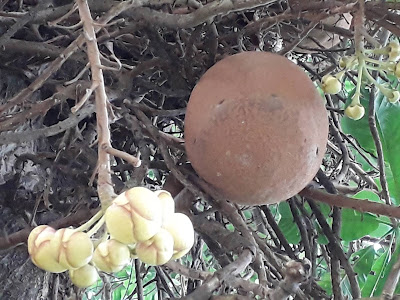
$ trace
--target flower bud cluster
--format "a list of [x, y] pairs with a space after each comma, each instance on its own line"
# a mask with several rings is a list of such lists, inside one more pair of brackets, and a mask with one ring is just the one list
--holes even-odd
[[64, 228], [57, 230], [47, 225], [40, 225], [32, 230], [28, 238], [28, 249], [32, 262], [40, 268], [49, 272], [60, 273], [69, 270], [70, 276], [73, 283], [80, 287], [86, 287], [95, 283], [99, 277], [96, 269], [89, 265], [93, 255], [94, 247], [89, 235], [83, 232], [68, 228]]
[[194, 231], [193, 226], [190, 220], [186, 215], [179, 213], [175, 213], [175, 208], [174, 201], [170, 194], [166, 191], [160, 191], [154, 192], [142, 187], [135, 187], [119, 195], [105, 213], [105, 222], [112, 239], [131, 247], [132, 251], [140, 260], [150, 265], [162, 265], [172, 259], [177, 259], [185, 255], [192, 248], [194, 241]]
[[78, 229], [67, 228], [55, 229], [46, 225], [41, 225], [33, 229], [28, 238], [28, 249], [32, 262], [40, 268], [49, 272], [60, 273], [68, 270], [72, 282], [77, 286], [83, 288], [93, 285], [99, 278], [98, 271], [109, 272], [117, 272], [123, 269], [133, 258], [137, 258], [150, 265], [162, 265], [173, 259], [177, 259], [188, 253], [194, 243], [194, 231], [192, 223], [186, 215], [175, 212], [175, 203], [169, 192], [163, 190], [155, 192], [142, 187], [136, 187], [126, 191], [114, 199], [113, 203], [106, 209], [104, 215], [93, 228], [99, 229], [105, 221], [107, 230], [110, 236], [106, 235], [103, 239], [94, 244], [90, 237], [95, 231], [91, 230], [87, 233], [82, 231], [93, 225], [94, 221], [90, 220]]
[[[385, 47], [369, 49], [364, 49], [355, 55], [342, 57], [339, 62], [339, 67], [343, 70], [336, 74], [337, 75], [328, 74], [323, 77], [320, 85], [325, 94], [336, 94], [340, 92], [342, 88], [341, 82], [346, 71], [353, 71], [357, 69], [358, 73], [356, 91], [351, 100], [351, 102], [346, 108], [344, 112], [346, 116], [352, 119], [357, 120], [361, 119], [365, 113], [365, 109], [360, 102], [362, 81], [365, 78], [371, 83], [376, 86], [389, 103], [397, 103], [400, 98], [400, 93], [397, 89], [385, 84], [378, 83], [376, 79], [370, 74], [370, 71], [376, 71], [383, 75], [393, 75], [398, 79], [400, 79], [400, 44], [396, 41], [390, 41]], [[370, 57], [369, 55], [384, 55], [384, 60], [378, 60]]]

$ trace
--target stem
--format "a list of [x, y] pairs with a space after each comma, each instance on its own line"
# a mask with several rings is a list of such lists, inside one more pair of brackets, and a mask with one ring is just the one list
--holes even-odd
[[111, 176], [110, 156], [105, 149], [111, 148], [108, 111], [107, 110], [108, 101], [105, 89], [103, 74], [101, 66], [100, 55], [97, 43], [95, 30], [93, 25], [93, 21], [88, 4], [86, 0], [76, 0], [78, 7], [80, 16], [83, 23], [84, 34], [86, 39], [88, 58], [90, 63], [93, 85], [96, 86], [95, 93], [96, 112], [97, 122], [98, 146], [98, 174], [97, 189], [102, 208], [104, 210], [109, 206], [115, 193], [113, 188]]
[[104, 211], [100, 210], [90, 219], [85, 223], [79, 227], [74, 230], [77, 231], [85, 231], [90, 228], [93, 224], [103, 216], [103, 212]]
[[360, 56], [359, 57], [358, 74], [357, 78], [356, 91], [354, 95], [352, 100], [351, 105], [355, 105], [360, 104], [361, 91], [362, 79], [363, 72], [365, 63], [364, 59]]
[[390, 98], [390, 97], [392, 95], [388, 94], [388, 90], [385, 88], [375, 80], [375, 78], [370, 74], [366, 68], [365, 66], [364, 68], [366, 75], [371, 82], [376, 86], [377, 86], [380, 91], [385, 97]]
[[105, 221], [105, 216], [102, 216], [100, 220], [94, 225], [92, 229], [91, 229], [86, 233], [90, 236], [91, 236], [97, 232], [103, 225]]

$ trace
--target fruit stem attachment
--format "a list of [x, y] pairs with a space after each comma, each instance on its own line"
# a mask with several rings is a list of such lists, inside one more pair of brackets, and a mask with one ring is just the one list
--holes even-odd
[[361, 91], [362, 79], [365, 62], [362, 56], [361, 56], [357, 59], [359, 59], [358, 72], [356, 87], [356, 91], [354, 95], [352, 100], [351, 105], [355, 105], [360, 104]]
[[367, 78], [376, 86], [377, 86], [381, 93], [386, 97], [389, 102], [394, 103], [398, 101], [400, 96], [399, 92], [386, 88], [381, 84], [379, 83], [371, 76], [366, 68], [365, 69], [364, 67]]
[[90, 229], [87, 233], [90, 237], [98, 231], [103, 225], [105, 221], [105, 216], [103, 215], [99, 221]]
[[103, 210], [99, 210], [96, 214], [85, 223], [81, 225], [81, 226], [75, 229], [73, 230], [77, 232], [80, 231], [85, 231], [87, 230], [103, 216]]

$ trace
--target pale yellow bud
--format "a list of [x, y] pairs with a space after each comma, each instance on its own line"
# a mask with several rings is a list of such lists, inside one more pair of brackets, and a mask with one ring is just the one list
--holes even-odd
[[180, 213], [176, 213], [162, 226], [170, 233], [174, 240], [174, 250], [173, 259], [177, 259], [185, 255], [192, 247], [194, 243], [194, 230], [193, 225], [189, 217], [184, 214]]
[[346, 57], [342, 57], [339, 62], [339, 67], [343, 69], [351, 69], [356, 65], [357, 61], [356, 57], [352, 56], [348, 57], [344, 56]]
[[57, 253], [57, 260], [60, 264], [69, 269], [76, 269], [81, 267], [89, 263], [92, 257], [93, 251], [93, 244], [90, 238], [86, 233], [77, 231], [67, 228], [57, 230], [54, 237], [51, 241], [50, 244], [54, 252]]
[[392, 91], [390, 96], [388, 97], [388, 101], [391, 103], [395, 103], [399, 101], [400, 97], [400, 92], [398, 91]]
[[162, 217], [162, 209], [161, 202], [155, 193], [150, 190], [143, 187], [135, 187], [119, 195], [107, 209], [105, 215], [106, 225], [111, 237], [125, 244], [133, 244], [139, 241], [143, 241], [147, 240], [156, 234], [161, 227]]
[[121, 243], [113, 239], [102, 242], [98, 245], [94, 252], [93, 258], [92, 260], [96, 267], [105, 272], [117, 272], [121, 270], [130, 262], [131, 258], [131, 254], [129, 249], [127, 245]]
[[99, 278], [98, 272], [97, 272], [96, 268], [88, 264], [81, 267], [78, 269], [73, 270], [69, 270], [69, 275], [71, 279], [72, 282], [78, 287], [82, 288], [86, 288], [91, 286], [95, 284]]
[[68, 269], [57, 262], [57, 253], [50, 246], [50, 242], [54, 237], [56, 230], [50, 226], [44, 225], [40, 225], [32, 230], [28, 238], [28, 251], [30, 255], [32, 262], [38, 267], [46, 271], [55, 273], [59, 273], [63, 272]]
[[364, 107], [360, 104], [356, 104], [354, 105], [349, 105], [345, 110], [345, 115], [350, 118], [354, 120], [358, 120], [362, 118], [364, 116], [365, 112], [365, 111]]
[[164, 224], [168, 218], [170, 216], [174, 214], [175, 210], [175, 204], [174, 200], [169, 192], [164, 190], [159, 190], [154, 193], [158, 196], [159, 200], [160, 199], [162, 210], [162, 224]]
[[340, 92], [342, 88], [342, 84], [341, 83], [335, 76], [329, 75], [325, 75], [324, 77], [323, 75], [321, 82], [323, 91], [327, 94], [336, 94]]
[[400, 79], [400, 62], [398, 62], [395, 67], [395, 68], [394, 72], [396, 77]]
[[173, 253], [174, 242], [173, 238], [169, 232], [165, 229], [161, 229], [157, 234], [147, 241], [141, 242], [136, 245], [136, 253], [139, 259], [145, 263], [149, 265], [160, 265], [164, 264], [169, 261], [172, 257]]
[[388, 44], [389, 52], [389, 61], [397, 61], [400, 56], [400, 47], [398, 42], [394, 41], [393, 41]]

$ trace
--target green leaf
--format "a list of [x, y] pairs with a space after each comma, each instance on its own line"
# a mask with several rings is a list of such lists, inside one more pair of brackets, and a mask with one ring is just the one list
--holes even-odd
[[332, 288], [331, 275], [329, 271], [327, 271], [329, 270], [325, 271], [320, 279], [319, 281], [318, 279], [318, 284], [327, 294], [327, 295], [331, 296], [332, 294]]
[[[341, 236], [344, 241], [350, 241], [355, 240], [367, 235], [374, 237], [380, 238], [386, 235], [392, 228], [389, 217], [383, 216], [378, 216], [368, 213], [361, 213], [357, 211], [350, 209], [342, 209], [342, 225]], [[380, 203], [384, 203], [377, 194], [372, 191], [368, 190], [362, 190], [352, 197], [361, 201], [367, 200]]]
[[[354, 156], [357, 163], [361, 164], [362, 169], [366, 172], [369, 172], [375, 170], [360, 153], [360, 152], [353, 147], [354, 146], [349, 146], [350, 151], [351, 151]], [[361, 150], [366, 158], [367, 157], [370, 162], [375, 166], [377, 166], [377, 162], [376, 158], [367, 152]]]
[[392, 269], [394, 264], [397, 262], [400, 254], [400, 246], [398, 242], [396, 248], [394, 252], [391, 256], [389, 263], [386, 265], [382, 276], [378, 282], [376, 286], [376, 290], [375, 291], [374, 296], [379, 296], [382, 294], [383, 288]]
[[362, 249], [356, 252], [352, 255], [352, 259], [354, 264], [353, 266], [354, 270], [357, 274], [359, 285], [360, 283], [360, 288], [362, 289], [371, 270], [375, 257], [375, 250], [373, 246], [369, 246], [367, 247]]
[[376, 230], [379, 226], [379, 222], [375, 216], [371, 214], [367, 213], [361, 213], [352, 209], [342, 209], [342, 223], [341, 238], [345, 241], [349, 241], [356, 240], [362, 237], [368, 235], [372, 231]]
[[400, 200], [400, 127], [400, 103], [398, 102], [394, 104], [390, 103], [384, 97], [376, 106], [377, 123], [378, 123], [382, 136], [382, 142], [384, 150], [384, 157], [390, 168], [393, 176], [394, 186], [394, 191], [391, 191], [396, 199], [396, 204], [398, 204]]
[[290, 244], [297, 244], [299, 243], [301, 239], [300, 232], [294, 220], [288, 203], [286, 202], [280, 202], [278, 210], [281, 216], [280, 221], [279, 219], [278, 225], [287, 240]]
[[[375, 100], [376, 114], [376, 123], [382, 144], [385, 161], [391, 172], [387, 175], [393, 180], [388, 180], [390, 193], [393, 198], [393, 202], [396, 204], [400, 203], [400, 156], [397, 154], [400, 153], [400, 122], [400, 103], [393, 104], [387, 101], [385, 97], [380, 93], [378, 93]], [[364, 150], [376, 156], [376, 148], [369, 128], [368, 119], [368, 113], [362, 119], [355, 121], [344, 116], [341, 121], [342, 128], [344, 132], [353, 136]], [[369, 103], [369, 89], [362, 87], [362, 94], [361, 103], [365, 108], [366, 112], [368, 111]], [[354, 92], [349, 93], [349, 95], [347, 102], [349, 103]]]
[[124, 294], [126, 289], [125, 288], [121, 286], [121, 287], [118, 288], [114, 290], [113, 295], [113, 299], [120, 300], [118, 299], [122, 299], [122, 295]]
[[318, 243], [322, 245], [326, 245], [329, 244], [329, 241], [323, 232], [322, 228], [320, 226], [317, 221], [314, 221], [314, 225], [316, 230], [318, 234], [318, 238], [317, 239]]
[[385, 266], [389, 260], [390, 256], [389, 246], [379, 257], [375, 262], [372, 267], [371, 271], [368, 275], [365, 283], [362, 289], [361, 288], [362, 297], [369, 297], [373, 296], [376, 290], [379, 280], [381, 280], [383, 275], [384, 275]]

